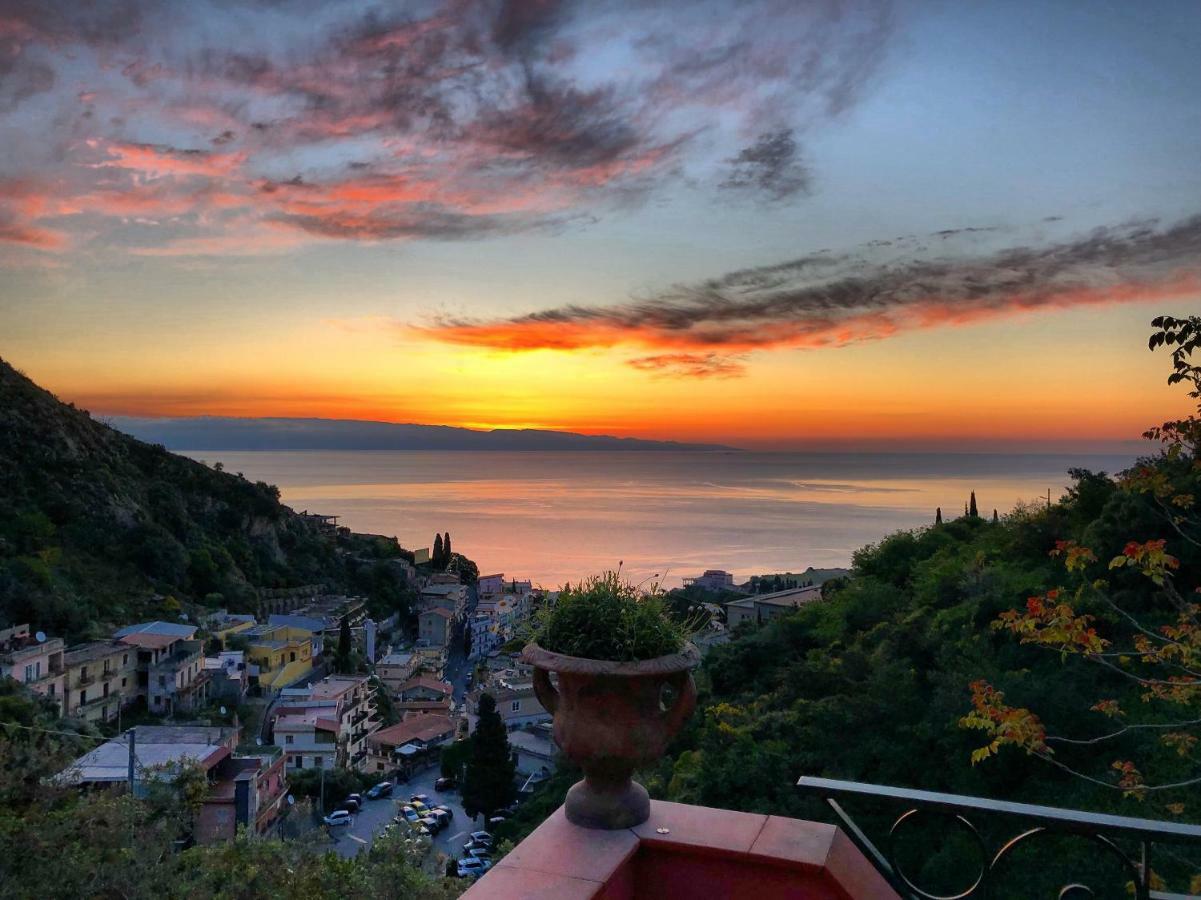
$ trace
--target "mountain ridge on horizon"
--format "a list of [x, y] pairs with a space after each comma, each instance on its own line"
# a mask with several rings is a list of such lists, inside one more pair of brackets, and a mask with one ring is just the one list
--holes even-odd
[[171, 450], [213, 451], [273, 450], [433, 450], [520, 451], [593, 450], [737, 452], [742, 449], [728, 445], [583, 434], [545, 429], [505, 429], [477, 430], [454, 426], [311, 417], [242, 417], [218, 416], [168, 417], [98, 416], [114, 428], [141, 440], [162, 445]]

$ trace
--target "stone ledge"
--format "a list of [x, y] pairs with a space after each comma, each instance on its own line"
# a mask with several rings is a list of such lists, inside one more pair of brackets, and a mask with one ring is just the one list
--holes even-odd
[[674, 900], [745, 898], [752, 900], [804, 897], [816, 900], [886, 900], [898, 897], [849, 839], [835, 825], [657, 801], [651, 801], [651, 819], [637, 828], [614, 831], [589, 830], [570, 824], [560, 808], [463, 895], [471, 900], [509, 900], [560, 897], [570, 900], [632, 900], [669, 896]]

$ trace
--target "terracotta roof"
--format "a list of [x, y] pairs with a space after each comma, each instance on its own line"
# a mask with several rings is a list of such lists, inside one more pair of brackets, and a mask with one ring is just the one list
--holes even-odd
[[178, 641], [182, 640], [181, 636], [140, 632], [125, 635], [119, 638], [122, 643], [147, 649], [163, 649]]
[[454, 613], [448, 610], [438, 607], [423, 611], [420, 615], [435, 614], [447, 619], [454, 619]]
[[397, 724], [377, 731], [367, 737], [368, 742], [376, 746], [400, 746], [411, 741], [429, 742], [454, 732], [455, 726], [448, 717], [431, 715], [426, 715], [405, 720]]
[[397, 701], [393, 704], [398, 711], [436, 711], [434, 710], [449, 712], [450, 706], [450, 700], [439, 700], [437, 701]]
[[430, 689], [446, 695], [453, 693], [453, 687], [448, 683], [428, 675], [420, 674], [409, 679], [398, 688], [398, 693], [402, 693], [413, 688], [422, 687]]

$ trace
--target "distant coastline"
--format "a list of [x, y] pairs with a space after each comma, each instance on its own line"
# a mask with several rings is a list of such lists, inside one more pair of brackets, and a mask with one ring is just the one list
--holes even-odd
[[373, 421], [311, 418], [264, 418], [206, 417], [154, 418], [111, 416], [102, 418], [109, 425], [140, 440], [165, 446], [169, 450], [209, 451], [365, 450], [384, 451], [573, 451], [640, 451], [741, 452], [739, 448], [724, 445], [651, 440], [532, 429], [497, 429], [484, 431], [448, 426], [401, 424]]

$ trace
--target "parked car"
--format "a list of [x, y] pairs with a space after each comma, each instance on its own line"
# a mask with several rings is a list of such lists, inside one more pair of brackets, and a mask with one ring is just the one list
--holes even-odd
[[443, 810], [436, 808], [430, 811], [429, 818], [433, 819], [438, 823], [439, 829], [443, 829], [450, 825], [450, 816]]
[[456, 779], [449, 777], [441, 777], [436, 780], [434, 787], [436, 791], [451, 790], [456, 789], [457, 785]]
[[420, 824], [424, 826], [432, 834], [436, 834], [442, 827], [438, 820], [431, 816], [425, 816], [418, 820]]
[[356, 798], [353, 795], [348, 797], [340, 804], [341, 808], [354, 812], [359, 811], [361, 804], [361, 800]]
[[493, 835], [487, 831], [476, 831], [469, 834], [470, 838], [477, 841], [486, 842], [490, 845], [493, 843], [494, 839]]
[[417, 802], [424, 804], [428, 804], [430, 797], [425, 794], [415, 794], [410, 797], [410, 803]]
[[356, 792], [348, 795], [348, 799], [351, 799], [357, 802], [361, 805], [363, 798], [361, 794]]
[[421, 818], [413, 807], [408, 805], [404, 805], [401, 810], [401, 815], [408, 823], [416, 823]]
[[508, 818], [505, 816], [498, 815], [491, 817], [488, 821], [487, 825], [494, 827], [502, 824], [506, 822]]
[[391, 796], [393, 789], [393, 784], [388, 781], [382, 781], [375, 785], [367, 791], [366, 797], [372, 800], [379, 799]]
[[484, 860], [491, 861], [491, 849], [476, 848], [466, 852], [469, 857]]
[[353, 820], [351, 812], [341, 809], [332, 812], [323, 819], [324, 823], [328, 826], [334, 827], [339, 826], [347, 826], [351, 824]]
[[445, 813], [449, 819], [453, 820], [454, 816], [454, 813], [452, 809], [445, 805], [441, 804], [433, 807], [433, 811], [440, 811]]
[[468, 857], [470, 858], [460, 859], [457, 864], [457, 873], [459, 878], [472, 877], [478, 877], [488, 871], [491, 867], [491, 862]]
[[417, 811], [420, 816], [428, 815], [430, 807], [420, 801], [412, 801], [410, 805]]

